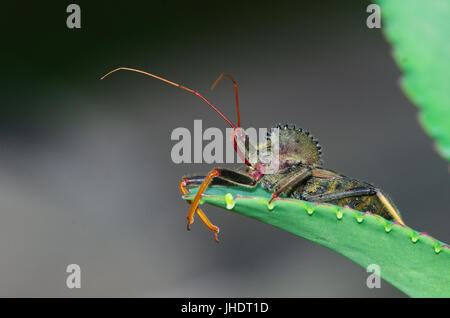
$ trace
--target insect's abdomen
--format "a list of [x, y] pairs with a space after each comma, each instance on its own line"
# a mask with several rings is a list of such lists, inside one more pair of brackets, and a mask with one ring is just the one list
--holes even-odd
[[[300, 199], [304, 199], [309, 197], [339, 193], [345, 191], [361, 188], [370, 188], [375, 189], [375, 187], [367, 183], [346, 177], [337, 178], [324, 178], [312, 177], [303, 185], [299, 186], [292, 194], [292, 196]], [[389, 220], [393, 219], [391, 215], [384, 205], [379, 199], [376, 194], [371, 195], [365, 195], [353, 196], [332, 200], [323, 201], [321, 202], [337, 205], [342, 207], [347, 206], [353, 209], [363, 212], [367, 211], [381, 216]]]
[[385, 207], [376, 195], [366, 195], [368, 196], [363, 196], [347, 198], [339, 200], [327, 202], [329, 203], [344, 207], [347, 206], [353, 209], [363, 212], [370, 212], [381, 216], [389, 220], [393, 219], [389, 212], [387, 211]]

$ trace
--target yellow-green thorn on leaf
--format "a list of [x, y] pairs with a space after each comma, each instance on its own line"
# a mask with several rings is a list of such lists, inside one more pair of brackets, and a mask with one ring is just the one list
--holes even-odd
[[[205, 192], [203, 198], [206, 204], [211, 204], [274, 226], [326, 247], [344, 256], [365, 268], [371, 264], [380, 265], [382, 278], [408, 295], [415, 297], [450, 297], [450, 249], [449, 245], [439, 241], [425, 233], [421, 233], [401, 224], [389, 221], [377, 215], [357, 211], [327, 204], [314, 204], [310, 202], [286, 198], [277, 198], [275, 213], [268, 213], [268, 203], [272, 194], [259, 185], [253, 188], [235, 186], [229, 187], [211, 186]], [[182, 197], [186, 200], [193, 201], [197, 189], [192, 189], [190, 193]], [[343, 218], [337, 221], [341, 213]]]
[[275, 205], [274, 206], [275, 202], [276, 201], [271, 201], [273, 202], [268, 203], [270, 202], [267, 203], [268, 210], [271, 211], [274, 209]]
[[343, 215], [342, 211], [338, 211], [336, 214], [336, 216], [338, 220], [342, 220], [343, 216]]
[[[313, 208], [308, 204], [306, 204], [306, 201], [298, 201], [301, 206], [304, 210], [308, 212], [308, 214], [312, 215], [313, 211]], [[309, 212], [311, 209], [311, 213]]]
[[363, 218], [360, 214], [356, 213], [356, 220], [358, 223], [362, 223], [364, 219]]
[[226, 208], [229, 210], [233, 209], [235, 205], [235, 201], [232, 194], [231, 193], [227, 193], [225, 196]]

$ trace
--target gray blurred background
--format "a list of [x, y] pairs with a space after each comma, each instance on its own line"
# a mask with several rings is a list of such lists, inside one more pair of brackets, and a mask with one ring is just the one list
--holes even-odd
[[[223, 72], [233, 73], [239, 84], [243, 126], [266, 127], [286, 121], [312, 131], [323, 146], [325, 167], [378, 185], [394, 199], [409, 226], [449, 243], [449, 200], [450, 180], [446, 163], [434, 152], [430, 138], [426, 136], [416, 120], [417, 110], [404, 95], [398, 85], [400, 73], [391, 56], [391, 49], [380, 30], [366, 28], [368, 1], [220, 1], [128, 1], [120, 4], [104, 1], [76, 1], [81, 7], [82, 27], [79, 31], [66, 28], [66, 0], [52, 6], [35, 2], [22, 6], [9, 2], [2, 4], [1, 96], [0, 137], [0, 296], [61, 297], [201, 297], [404, 297], [402, 293], [383, 281], [380, 289], [370, 290], [366, 286], [367, 271], [338, 254], [271, 226], [213, 207], [204, 207], [208, 215], [221, 229], [219, 245], [215, 243], [211, 233], [197, 221], [188, 233], [185, 226], [188, 207], [179, 195], [178, 182], [183, 175], [209, 172], [213, 164], [172, 164], [170, 134], [176, 126], [192, 129], [194, 119], [203, 119], [204, 127], [226, 127], [225, 122], [197, 98], [161, 82], [133, 73], [117, 73], [101, 82], [99, 76], [119, 66], [134, 67], [160, 75], [201, 92], [235, 121], [234, 95], [231, 82], [225, 81], [212, 93], [207, 90], [219, 74]], [[72, 263], [80, 264], [82, 272], [81, 289], [69, 290], [66, 286], [66, 266]]]

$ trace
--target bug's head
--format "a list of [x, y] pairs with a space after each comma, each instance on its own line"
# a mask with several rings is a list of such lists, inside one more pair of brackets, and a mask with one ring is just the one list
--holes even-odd
[[230, 136], [230, 142], [232, 142], [235, 150], [239, 157], [244, 161], [246, 165], [252, 166], [256, 163], [251, 157], [250, 159], [250, 154], [256, 154], [256, 149], [250, 141], [249, 137], [246, 134], [244, 129], [240, 127], [235, 127], [232, 132]]

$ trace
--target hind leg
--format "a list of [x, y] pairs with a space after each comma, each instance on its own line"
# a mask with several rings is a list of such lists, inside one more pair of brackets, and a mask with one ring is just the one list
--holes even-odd
[[303, 199], [307, 201], [318, 202], [324, 202], [342, 199], [354, 197], [365, 196], [369, 196], [376, 195], [385, 208], [393, 218], [399, 223], [404, 225], [404, 223], [400, 216], [400, 213], [382, 193], [380, 190], [374, 188], [366, 187], [357, 188], [333, 193], [317, 195], [313, 195], [303, 194]]

